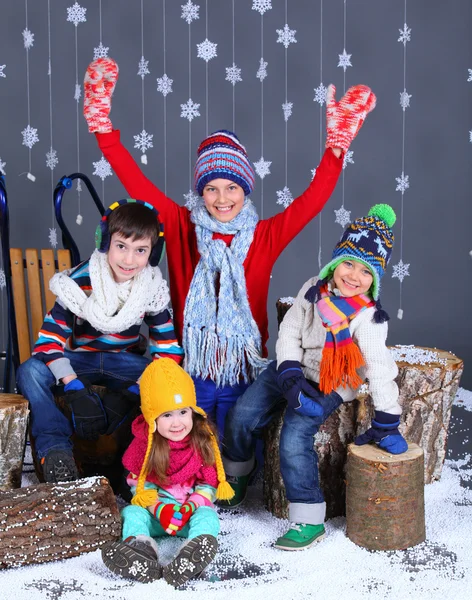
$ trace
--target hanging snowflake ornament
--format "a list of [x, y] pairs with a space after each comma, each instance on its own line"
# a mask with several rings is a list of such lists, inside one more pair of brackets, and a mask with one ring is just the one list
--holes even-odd
[[260, 160], [256, 162], [253, 163], [255, 168], [255, 171], [260, 178], [264, 179], [265, 176], [270, 174], [270, 166], [272, 161], [265, 161], [263, 157], [261, 156]]
[[183, 196], [185, 200], [185, 207], [190, 211], [195, 207], [198, 202], [200, 198], [194, 191], [190, 189], [188, 193], [183, 195]]
[[392, 278], [398, 278], [401, 283], [405, 277], [410, 275], [409, 270], [410, 264], [404, 264], [402, 260], [401, 260], [395, 265], [393, 265], [393, 269]]
[[22, 144], [26, 146], [30, 149], [40, 140], [37, 134], [37, 128], [32, 128], [29, 124], [22, 132], [23, 140]]
[[33, 46], [34, 42], [34, 35], [30, 30], [25, 28], [22, 33], [23, 36], [24, 48], [28, 50]]
[[2, 161], [1, 157], [0, 160], [0, 172], [1, 174], [6, 175], [5, 169], [6, 163], [7, 162]]
[[82, 192], [82, 188], [81, 181], [80, 179], [77, 179], [76, 190], [79, 194]]
[[322, 84], [324, 83], [320, 83], [320, 85], [316, 88], [314, 88], [315, 93], [314, 102], [320, 103], [320, 107], [321, 106], [326, 103], [327, 93], [327, 88]]
[[311, 179], [313, 180], [315, 176], [317, 168], [313, 168], [315, 169], [311, 169], [311, 177], [312, 175]]
[[170, 93], [173, 91], [172, 88], [173, 80], [168, 77], [165, 73], [161, 78], [157, 78], [157, 91], [161, 93], [165, 97]]
[[348, 164], [354, 164], [353, 155], [353, 151], [349, 150], [348, 149], [344, 156], [342, 168], [345, 169]]
[[0, 77], [6, 78], [6, 74], [4, 72], [5, 67], [6, 69], [6, 65], [0, 65]]
[[188, 0], [186, 4], [181, 6], [182, 9], [181, 18], [185, 20], [189, 25], [195, 20], [199, 18], [199, 5], [194, 4], [189, 0]]
[[281, 190], [276, 191], [277, 196], [277, 200], [276, 203], [281, 205], [285, 208], [287, 208], [293, 201], [293, 197], [288, 187], [284, 186], [285, 187]]
[[256, 76], [261, 82], [267, 77], [267, 68], [268, 64], [269, 63], [265, 62], [263, 58], [261, 58], [258, 70]]
[[206, 38], [203, 42], [197, 45], [197, 58], [201, 58], [207, 62], [217, 56], [217, 44], [210, 41]]
[[407, 93], [406, 89], [404, 89], [404, 91], [400, 93], [400, 104], [404, 112], [410, 105], [410, 99], [412, 96]]
[[411, 40], [411, 28], [408, 28], [407, 24], [405, 22], [403, 30], [399, 29], [400, 36], [399, 37], [397, 41], [403, 43], [406, 47], [406, 43]]
[[81, 85], [79, 84], [75, 84], [74, 100], [75, 98], [76, 102], [80, 102], [79, 101], [81, 97]]
[[49, 228], [49, 241], [50, 245], [54, 248], [56, 248], [58, 244], [57, 232], [56, 228]]
[[72, 7], [67, 8], [67, 21], [73, 23], [77, 27], [79, 23], [86, 22], [86, 13], [87, 9], [79, 5], [77, 1]]
[[347, 54], [345, 49], [344, 47], [343, 53], [338, 55], [339, 57], [339, 61], [337, 67], [342, 67], [345, 73], [347, 67], [352, 67], [351, 61], [350, 61], [352, 54]]
[[143, 129], [141, 133], [133, 136], [135, 141], [134, 148], [140, 149], [142, 153], [141, 160], [142, 164], [147, 164], [146, 150], [153, 147], [152, 138], [153, 140], [153, 134], [149, 134]]
[[6, 286], [6, 280], [5, 273], [3, 268], [0, 268], [0, 289], [4, 289]]
[[335, 223], [336, 223], [340, 224], [343, 228], [348, 224], [351, 222], [351, 211], [346, 210], [343, 205], [340, 209], [336, 210], [334, 210], [335, 214]]
[[197, 103], [194, 103], [191, 98], [185, 104], [181, 104], [181, 117], [186, 119], [190, 122], [195, 118], [200, 116], [199, 109], [201, 104]]
[[138, 64], [138, 71], [137, 75], [141, 77], [143, 80], [146, 75], [150, 74], [150, 72], [148, 68], [149, 61], [144, 60], [146, 59], [142, 56]]
[[470, 131], [469, 132], [469, 142], [472, 143], [472, 130]]
[[112, 176], [112, 172], [110, 163], [102, 156], [100, 160], [92, 163], [94, 168], [93, 175], [100, 177], [103, 182], [107, 176]]
[[395, 178], [397, 183], [396, 190], [396, 191], [400, 191], [403, 194], [409, 187], [409, 177], [408, 175], [404, 175], [403, 171], [401, 175], [401, 176]]
[[225, 80], [230, 82], [233, 86], [238, 82], [242, 81], [241, 74], [241, 68], [238, 68], [234, 62], [232, 66], [226, 68], [226, 75]]
[[297, 43], [297, 40], [295, 38], [296, 30], [291, 30], [287, 24], [285, 24], [284, 29], [276, 30], [278, 36], [277, 43], [282, 43], [286, 49], [292, 43]]
[[272, 9], [271, 0], [253, 0], [252, 9], [257, 11], [262, 15], [267, 11], [271, 9]]
[[472, 69], [468, 69], [468, 77], [467, 82], [471, 82], [472, 80]]
[[284, 120], [287, 121], [289, 121], [288, 120], [292, 114], [293, 103], [291, 102], [286, 102], [282, 104], [282, 108], [284, 115]]
[[52, 170], [56, 167], [58, 163], [57, 152], [51, 147], [49, 151], [46, 154], [46, 166]]
[[94, 48], [93, 60], [94, 59], [95, 60], [99, 58], [107, 58], [108, 56], [109, 47], [106, 47], [100, 42], [99, 46]]

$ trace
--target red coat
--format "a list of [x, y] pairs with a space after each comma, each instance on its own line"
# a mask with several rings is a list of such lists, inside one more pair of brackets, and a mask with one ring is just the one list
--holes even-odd
[[[271, 274], [275, 261], [285, 248], [296, 236], [323, 208], [334, 190], [342, 168], [342, 157], [337, 159], [329, 148], [325, 153], [316, 171], [315, 177], [305, 192], [294, 200], [288, 208], [273, 217], [259, 221], [254, 232], [254, 238], [244, 262], [244, 266], [249, 303], [253, 317], [260, 330], [264, 356], [267, 356], [266, 344], [268, 336], [267, 300]], [[164, 228], [169, 269], [169, 279], [175, 329], [180, 343], [182, 342], [183, 314], [186, 298], [195, 269], [200, 257], [198, 251], [194, 224], [190, 221], [190, 211], [166, 196], [143, 174], [133, 158], [121, 143], [119, 129], [107, 134], [95, 134], [101, 150], [130, 196], [151, 203], [159, 212]], [[214, 239], [223, 239], [228, 246], [233, 236], [214, 233]]]

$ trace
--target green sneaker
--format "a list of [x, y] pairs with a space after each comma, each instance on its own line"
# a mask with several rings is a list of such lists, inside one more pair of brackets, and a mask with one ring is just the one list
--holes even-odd
[[233, 489], [235, 494], [231, 500], [218, 500], [217, 504], [220, 508], [225, 509], [235, 508], [244, 502], [247, 494], [247, 490], [251, 474], [241, 476], [226, 476], [226, 479]]
[[273, 547], [283, 550], [294, 551], [299, 550], [303, 550], [310, 547], [325, 538], [325, 529], [323, 524], [319, 525], [314, 525], [298, 523], [292, 525], [285, 535], [277, 539]]

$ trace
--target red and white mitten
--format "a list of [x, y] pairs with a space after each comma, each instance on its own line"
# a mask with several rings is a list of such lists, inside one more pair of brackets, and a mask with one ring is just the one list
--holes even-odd
[[84, 107], [83, 111], [88, 127], [90, 133], [108, 133], [112, 131], [112, 124], [108, 116], [111, 109], [111, 99], [118, 77], [118, 65], [113, 59], [107, 57], [95, 59], [88, 67], [84, 79]]
[[376, 104], [376, 96], [368, 86], [362, 85], [351, 86], [340, 101], [336, 103], [335, 96], [336, 90], [335, 86], [331, 84], [328, 88], [327, 95], [327, 129], [326, 148], [341, 148], [346, 152], [362, 125], [368, 113], [374, 109]]

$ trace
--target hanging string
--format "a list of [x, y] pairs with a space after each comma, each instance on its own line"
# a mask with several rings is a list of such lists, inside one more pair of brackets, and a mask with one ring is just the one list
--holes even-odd
[[[235, 13], [234, 0], [232, 0], [232, 56], [233, 68], [235, 68]], [[235, 132], [235, 83], [234, 81], [232, 91], [232, 131]]]
[[[323, 0], [320, 0], [320, 85], [318, 89], [318, 101], [320, 105], [319, 112], [319, 155], [321, 160], [323, 153], [323, 105], [326, 101], [326, 89], [323, 83]], [[318, 267], [320, 271], [323, 265], [322, 260], [322, 212], [319, 213], [318, 220], [318, 234], [319, 238], [318, 261]], [[315, 175], [316, 169], [314, 170], [313, 176]]]
[[142, 131], [136, 135], [133, 136], [135, 141], [134, 148], [140, 149], [141, 153], [141, 163], [147, 165], [147, 159], [146, 150], [147, 150], [153, 147], [153, 134], [148, 133], [145, 128], [145, 115], [144, 82], [145, 77], [150, 74], [148, 67], [149, 61], [145, 60], [144, 53], [144, 13], [143, 0], [141, 0], [141, 58], [138, 65], [138, 74], [141, 78], [142, 120]]
[[[53, 147], [53, 121], [52, 98], [52, 63], [51, 40], [51, 19], [50, 0], [48, 0], [48, 69], [49, 91], [49, 122], [50, 144], [50, 149], [46, 156], [46, 166], [50, 167], [51, 175], [51, 198], [54, 193], [54, 183], [55, 179], [54, 174], [54, 168], [58, 163], [57, 154]], [[51, 203], [51, 226], [49, 229], [49, 240], [50, 244], [53, 248], [57, 248], [57, 231], [55, 227], [55, 222], [54, 205]]]
[[31, 127], [30, 94], [30, 81], [29, 58], [29, 51], [34, 42], [34, 35], [28, 28], [28, 0], [25, 0], [25, 28], [22, 33], [26, 55], [26, 76], [27, 98], [27, 111], [28, 125], [22, 132], [23, 140], [22, 144], [28, 147], [28, 159], [29, 169], [26, 174], [28, 179], [33, 182], [34, 182], [36, 178], [32, 173], [32, 148], [39, 140], [37, 133], [37, 129]]

